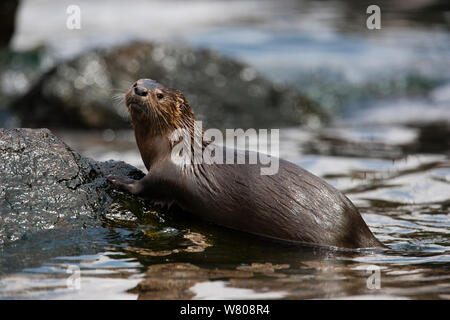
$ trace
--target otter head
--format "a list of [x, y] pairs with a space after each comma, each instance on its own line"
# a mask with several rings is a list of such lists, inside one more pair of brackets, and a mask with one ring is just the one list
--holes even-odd
[[171, 138], [174, 131], [178, 129], [186, 129], [189, 134], [194, 131], [195, 118], [192, 109], [181, 92], [177, 90], [163, 86], [162, 84], [150, 79], [142, 79], [135, 82], [126, 94], [125, 102], [130, 114], [135, 134], [136, 141], [144, 163], [148, 170], [159, 159], [167, 158], [170, 154], [174, 144]]
[[131, 120], [135, 129], [142, 129], [153, 135], [164, 135], [178, 128], [190, 128], [193, 124], [195, 120], [192, 109], [187, 102], [183, 94], [179, 91], [165, 86], [151, 79], [142, 79], [135, 82], [127, 92], [125, 102], [131, 116]]

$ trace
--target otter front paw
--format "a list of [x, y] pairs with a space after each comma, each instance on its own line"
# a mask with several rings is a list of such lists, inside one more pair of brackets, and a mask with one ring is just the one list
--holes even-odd
[[108, 176], [107, 179], [114, 187], [120, 190], [132, 193], [133, 187], [136, 180], [131, 179], [126, 177], [112, 176]]

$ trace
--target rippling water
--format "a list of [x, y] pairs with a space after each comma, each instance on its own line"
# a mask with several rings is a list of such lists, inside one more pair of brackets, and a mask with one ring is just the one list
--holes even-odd
[[[27, 0], [19, 20], [19, 31], [14, 41], [16, 47], [20, 49], [46, 40], [58, 55], [65, 57], [98, 44], [109, 45], [135, 38], [180, 40], [197, 46], [212, 47], [225, 54], [242, 59], [274, 80], [289, 82], [335, 113], [335, 124], [326, 128], [283, 128], [280, 133], [280, 156], [296, 163], [322, 177], [342, 191], [353, 201], [376, 236], [391, 249], [385, 250], [342, 251], [310, 246], [295, 246], [277, 243], [203, 223], [176, 211], [162, 216], [149, 211], [147, 218], [106, 216], [112, 222], [108, 227], [65, 234], [57, 230], [48, 230], [24, 241], [18, 241], [4, 248], [0, 257], [0, 298], [79, 299], [111, 298], [130, 299], [141, 298], [244, 299], [325, 298], [450, 299], [450, 147], [449, 32], [441, 25], [425, 28], [411, 16], [390, 20], [391, 26], [374, 36], [360, 31], [341, 2], [324, 2], [320, 8], [308, 2], [287, 1], [276, 9], [270, 0], [258, 5], [253, 1], [226, 3], [219, 1], [210, 3], [196, 2], [190, 9], [177, 2], [156, 2], [149, 21], [143, 22], [144, 2], [136, 0], [136, 6], [127, 6], [118, 1], [111, 2], [110, 9], [98, 14], [97, 5], [84, 1], [87, 27], [81, 30], [82, 38], [53, 31], [55, 23], [65, 23], [60, 15], [47, 14], [52, 10], [65, 10], [64, 5], [46, 1], [37, 4]], [[105, 132], [58, 132], [60, 136], [77, 151], [99, 160], [123, 160], [144, 170], [131, 131]], [[44, 16], [41, 29], [36, 33], [32, 21]], [[175, 11], [177, 23], [165, 24]], [[119, 16], [133, 17], [121, 24], [117, 24]], [[154, 33], [144, 32], [150, 24]], [[349, 18], [343, 27], [337, 22]], [[379, 283], [373, 280], [379, 270]]]

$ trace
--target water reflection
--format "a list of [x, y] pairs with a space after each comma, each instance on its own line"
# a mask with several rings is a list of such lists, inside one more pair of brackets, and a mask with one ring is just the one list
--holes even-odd
[[[0, 298], [5, 299], [108, 299], [135, 299], [136, 295], [125, 292], [140, 281], [139, 271], [141, 266], [135, 259], [126, 257], [124, 253], [102, 252], [94, 255], [70, 256], [61, 256], [53, 259], [36, 268], [25, 268], [21, 272], [3, 277], [0, 283]], [[73, 276], [73, 270], [79, 270], [79, 282], [76, 286], [70, 281]]]

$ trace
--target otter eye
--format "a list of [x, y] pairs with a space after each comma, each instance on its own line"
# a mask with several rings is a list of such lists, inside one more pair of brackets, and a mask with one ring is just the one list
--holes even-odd
[[155, 96], [159, 99], [162, 99], [164, 97], [163, 94], [159, 93]]

